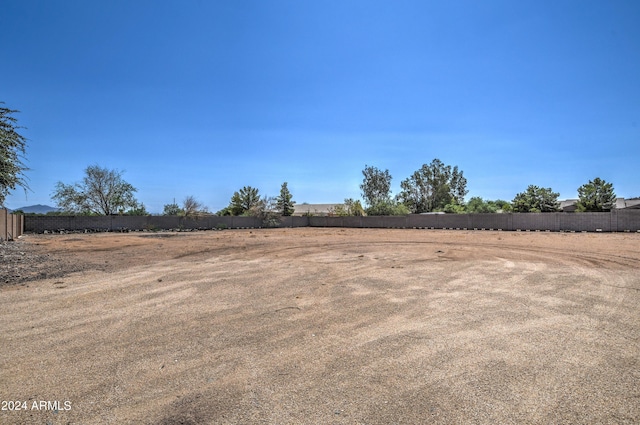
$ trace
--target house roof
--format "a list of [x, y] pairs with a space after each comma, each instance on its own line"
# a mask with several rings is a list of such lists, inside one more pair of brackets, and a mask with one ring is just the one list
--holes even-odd
[[640, 209], [640, 199], [636, 199], [629, 199], [625, 200], [625, 208], [630, 209]]
[[[634, 199], [616, 198], [615, 205], [615, 209], [640, 209], [640, 199]], [[577, 207], [577, 203], [580, 199], [568, 199], [566, 200], [559, 201], [560, 205], [560, 209], [564, 211], [575, 211]]]
[[338, 203], [336, 204], [298, 204], [294, 205], [294, 215], [303, 215], [308, 213], [318, 215], [324, 215], [328, 214], [334, 210], [336, 206], [341, 206], [344, 204]]
[[[341, 203], [333, 203], [331, 204], [296, 204], [294, 207], [294, 211], [293, 215], [302, 215], [307, 214], [322, 215], [326, 215], [334, 211], [336, 207], [345, 205]], [[621, 198], [616, 198], [616, 209], [640, 209], [640, 198], [629, 199]], [[577, 208], [577, 203], [580, 199], [568, 199], [559, 201], [561, 211], [575, 211]]]
[[580, 200], [576, 199], [566, 199], [568, 200], [559, 201], [560, 204], [559, 209], [565, 211], [574, 211], [577, 207], [577, 202]]

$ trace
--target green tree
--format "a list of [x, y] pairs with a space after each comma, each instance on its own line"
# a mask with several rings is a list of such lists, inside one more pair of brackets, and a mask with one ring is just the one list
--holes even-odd
[[184, 215], [184, 211], [175, 201], [171, 204], [165, 204], [164, 206], [163, 215], [175, 216]]
[[365, 168], [362, 172], [364, 178], [360, 187], [365, 204], [370, 207], [382, 202], [389, 200], [391, 196], [390, 186], [392, 177], [388, 170], [382, 171], [376, 167], [365, 165]]
[[[25, 166], [22, 161], [26, 152], [26, 138], [18, 133], [18, 129], [23, 128], [16, 125], [18, 120], [11, 115], [19, 111], [0, 106], [0, 206], [4, 205], [5, 200], [7, 195], [18, 186], [28, 189], [24, 172], [28, 170]], [[0, 102], [0, 105], [4, 105], [4, 102]]]
[[496, 205], [493, 201], [485, 201], [480, 197], [473, 197], [466, 203], [466, 211], [469, 213], [495, 213], [498, 209]]
[[292, 195], [289, 190], [287, 186], [287, 182], [284, 182], [281, 187], [280, 194], [276, 201], [276, 208], [282, 216], [291, 216], [294, 212], [294, 207], [295, 203], [292, 199]]
[[229, 207], [231, 211], [231, 215], [237, 216], [247, 214], [252, 208], [257, 207], [261, 200], [258, 189], [250, 186], [244, 186], [243, 188], [233, 194]]
[[579, 200], [577, 204], [577, 210], [583, 212], [587, 212], [608, 211], [615, 208], [616, 197], [614, 190], [613, 185], [599, 178], [592, 180], [578, 188]]
[[233, 215], [232, 212], [231, 207], [230, 205], [216, 212], [215, 215], [220, 216], [229, 216]]
[[351, 198], [347, 198], [342, 205], [337, 205], [334, 209], [333, 213], [337, 216], [365, 216], [365, 211], [360, 201]]
[[457, 205], [464, 206], [464, 197], [468, 194], [467, 185], [467, 181], [462, 172], [456, 165], [451, 170], [451, 175], [448, 186], [450, 191], [450, 195], [452, 199]]
[[466, 205], [462, 205], [457, 203], [458, 202], [453, 201], [453, 202], [446, 205], [443, 209], [444, 212], [450, 214], [462, 214], [466, 213]]
[[365, 211], [360, 201], [361, 200], [355, 200], [351, 198], [344, 199], [344, 206], [349, 216], [365, 216]]
[[389, 200], [379, 201], [374, 205], [369, 207], [365, 210], [367, 215], [372, 216], [381, 216], [402, 215], [406, 215], [412, 212], [402, 203], [398, 202], [394, 200], [388, 199]]
[[429, 165], [425, 164], [408, 178], [401, 182], [401, 191], [397, 198], [407, 206], [412, 213], [421, 213], [442, 210], [449, 204], [464, 205], [464, 197], [468, 192], [466, 188], [467, 181], [462, 172], [457, 166], [453, 167], [444, 164], [438, 159], [434, 159]]
[[133, 207], [128, 210], [124, 213], [125, 215], [138, 216], [145, 216], [150, 215], [146, 209], [145, 205], [142, 202], [135, 207]]
[[54, 191], [52, 198], [62, 210], [73, 213], [107, 215], [122, 213], [128, 208], [139, 208], [139, 204], [134, 195], [137, 189], [122, 179], [122, 172], [101, 167], [96, 165], [85, 168], [85, 176], [81, 182], [70, 185], [58, 182]]
[[511, 212], [512, 210], [512, 206], [510, 202], [503, 200], [500, 199], [493, 201], [494, 204], [497, 208], [497, 210], [501, 210], [503, 212]]
[[512, 202], [513, 212], [554, 212], [558, 210], [559, 206], [558, 198], [560, 194], [553, 192], [551, 188], [542, 188], [534, 185], [530, 185], [525, 192], [518, 193]]

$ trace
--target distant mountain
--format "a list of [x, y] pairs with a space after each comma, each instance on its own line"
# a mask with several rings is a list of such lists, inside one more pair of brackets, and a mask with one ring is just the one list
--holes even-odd
[[58, 208], [50, 207], [52, 206], [38, 204], [38, 205], [27, 206], [14, 209], [16, 210], [20, 210], [25, 213], [29, 213], [44, 214], [54, 211], [58, 211]]

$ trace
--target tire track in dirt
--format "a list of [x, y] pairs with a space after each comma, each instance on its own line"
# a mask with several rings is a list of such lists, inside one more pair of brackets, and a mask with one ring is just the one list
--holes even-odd
[[[636, 241], [612, 234], [601, 238], [523, 235], [416, 231], [317, 231], [288, 230], [204, 233], [169, 239], [147, 238], [138, 246], [118, 234], [121, 249], [99, 250], [100, 261], [126, 260], [105, 271], [88, 269], [58, 279], [29, 282], [29, 287], [1, 289], [0, 378], [5, 390], [23, 397], [73, 399], [72, 412], [0, 417], [0, 422], [42, 423], [61, 420], [74, 423], [514, 423], [610, 423], [621, 417], [633, 423], [640, 420], [640, 408], [628, 399], [638, 396], [639, 293], [618, 286], [638, 287]], [[81, 241], [45, 240], [50, 248], [57, 242], [83, 244], [81, 251], [67, 250], [81, 262], [92, 244], [109, 243], [109, 237]], [[555, 247], [540, 246], [555, 240]]]

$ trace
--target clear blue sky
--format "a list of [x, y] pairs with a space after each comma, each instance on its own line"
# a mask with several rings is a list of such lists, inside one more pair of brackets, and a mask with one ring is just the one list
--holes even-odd
[[461, 169], [468, 181], [469, 196], [510, 200], [530, 184], [553, 188], [562, 199], [577, 197], [577, 187], [598, 176], [614, 184], [618, 197], [640, 196], [640, 1], [605, 0], [501, 1], [355, 0], [304, 1], [296, 0], [223, 1], [61, 0], [3, 0], [0, 15], [2, 63], [0, 70], [0, 101], [22, 113], [16, 115], [29, 142], [26, 163], [32, 192], [14, 191], [5, 202], [10, 209], [37, 203], [54, 205], [50, 197], [56, 182], [80, 182], [85, 168], [93, 164], [124, 171], [123, 177], [138, 189], [137, 197], [153, 213], [161, 213], [164, 204], [193, 195], [215, 212], [227, 205], [234, 191], [247, 184], [258, 188], [262, 194], [276, 196], [286, 180], [296, 202], [329, 203], [359, 197], [364, 164], [391, 171], [393, 193], [398, 193], [400, 181], [434, 158]]

